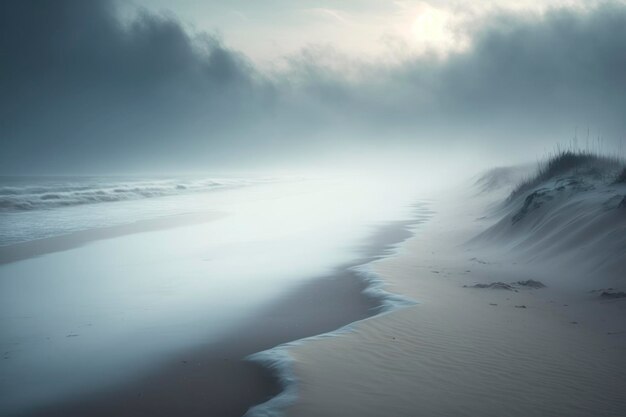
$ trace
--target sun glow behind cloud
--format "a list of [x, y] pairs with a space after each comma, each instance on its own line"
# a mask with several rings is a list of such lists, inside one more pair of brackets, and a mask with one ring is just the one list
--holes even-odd
[[[576, 125], [608, 138], [623, 137], [625, 108], [623, 52], [626, 41], [626, 6], [610, 3], [594, 7], [586, 5], [546, 11], [530, 8], [512, 11], [499, 4], [414, 1], [347, 0], [324, 5], [324, 0], [278, 0], [187, 3], [183, 0], [167, 15], [153, 3], [118, 22], [116, 3], [93, 2], [69, 15], [56, 5], [40, 6], [33, 0], [8, 4], [9, 13], [0, 13], [9, 38], [19, 40], [28, 26], [28, 36], [18, 44], [5, 43], [7, 60], [3, 63], [4, 109], [9, 112], [1, 136], [9, 143], [0, 154], [2, 170], [8, 173], [46, 173], [103, 172], [132, 168], [136, 173], [227, 168], [238, 166], [289, 169], [307, 165], [339, 165], [374, 154], [393, 145], [397, 152], [410, 155], [460, 149], [464, 155], [475, 139], [484, 145], [479, 149], [531, 159], [555, 141], [570, 137]], [[465, 41], [469, 39], [466, 51], [450, 53]], [[267, 68], [283, 61], [285, 68]], [[79, 0], [66, 0], [70, 4], [84, 4]]]
[[436, 8], [425, 2], [418, 5], [415, 17], [409, 29], [410, 37], [417, 51], [434, 51], [445, 53], [462, 49], [467, 46], [468, 40], [457, 30], [458, 20], [460, 19], [448, 10]]
[[370, 61], [395, 61], [426, 53], [436, 53], [444, 57], [451, 52], [462, 51], [471, 46], [471, 31], [478, 28], [485, 17], [492, 13], [506, 12], [542, 14], [549, 9], [557, 7], [584, 8], [596, 6], [601, 0], [501, 0], [496, 2], [487, 0], [468, 1], [454, 0], [397, 0], [393, 1], [357, 0], [339, 2], [327, 0], [273, 0], [269, 3], [234, 0], [230, 2], [182, 0], [174, 4], [165, 0], [128, 0], [133, 4], [154, 11], [172, 11], [183, 22], [195, 30], [219, 33], [229, 46], [242, 52], [261, 67], [274, 67], [284, 59], [312, 47], [331, 49], [354, 59]]

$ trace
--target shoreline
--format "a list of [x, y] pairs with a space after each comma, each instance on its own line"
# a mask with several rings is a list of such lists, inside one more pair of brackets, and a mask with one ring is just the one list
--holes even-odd
[[[525, 263], [513, 256], [505, 257], [500, 253], [464, 245], [491, 220], [483, 217], [486, 206], [463, 193], [443, 195], [434, 206], [435, 214], [416, 235], [404, 242], [401, 253], [372, 264], [388, 291], [418, 300], [417, 304], [357, 323], [351, 331], [341, 337], [317, 339], [291, 348], [288, 353], [294, 358], [294, 374], [300, 383], [299, 400], [286, 410], [285, 416], [310, 417], [374, 417], [391, 414], [398, 417], [429, 416], [527, 416], [531, 415], [578, 416], [619, 416], [626, 406], [626, 360], [623, 355], [626, 344], [623, 321], [626, 305], [619, 300], [603, 301], [594, 293], [573, 291], [554, 276], [556, 269], [540, 264]], [[546, 288], [521, 288], [514, 290], [467, 288], [476, 283], [502, 282], [509, 283], [530, 279], [546, 283]]]
[[379, 250], [370, 249], [368, 257], [349, 264], [342, 268], [354, 281], [360, 283], [361, 289], [360, 293], [372, 302], [367, 314], [344, 323], [326, 331], [288, 341], [248, 356], [246, 360], [272, 370], [282, 390], [266, 402], [258, 404], [250, 408], [244, 417], [282, 416], [287, 408], [293, 405], [298, 399], [298, 379], [294, 373], [294, 359], [291, 353], [292, 349], [318, 339], [333, 338], [351, 332], [360, 322], [374, 318], [414, 304], [413, 300], [403, 295], [387, 291], [386, 284], [379, 274], [372, 267], [375, 262], [395, 256], [405, 242], [414, 236], [414, 228], [427, 221], [430, 217], [431, 212], [418, 203], [416, 210], [421, 214], [416, 214], [414, 220], [393, 222], [392, 224], [403, 228], [404, 238], [399, 240], [392, 238], [394, 232], [389, 227], [377, 229], [379, 239], [390, 239], [385, 243], [378, 245]]
[[164, 230], [208, 222], [227, 216], [226, 213], [211, 211], [210, 212], [192, 213], [165, 216], [118, 225], [77, 231], [67, 234], [17, 243], [0, 247], [0, 265], [7, 264], [40, 256], [74, 249], [95, 241], [110, 239], [127, 235]]
[[22, 414], [29, 417], [40, 416], [135, 416], [141, 414], [160, 416], [183, 414], [190, 417], [198, 415], [241, 416], [252, 407], [264, 404], [282, 394], [284, 386], [283, 376], [276, 369], [249, 359], [251, 355], [270, 350], [284, 344], [335, 331], [345, 326], [380, 313], [385, 301], [378, 292], [371, 292], [371, 284], [355, 267], [386, 257], [389, 250], [412, 236], [409, 226], [423, 222], [427, 216], [421, 212], [422, 208], [418, 204], [410, 219], [375, 226], [373, 235], [360, 248], [361, 256], [352, 262], [340, 266], [328, 275], [311, 279], [259, 311], [254, 320], [233, 330], [218, 342], [174, 355], [153, 371], [134, 380], [106, 391], [94, 393], [79, 400], [69, 400]]

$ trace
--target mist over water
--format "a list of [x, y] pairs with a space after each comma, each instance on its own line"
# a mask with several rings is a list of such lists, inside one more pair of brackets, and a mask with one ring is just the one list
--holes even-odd
[[255, 311], [306, 280], [329, 272], [338, 265], [356, 258], [365, 238], [382, 222], [410, 218], [412, 195], [400, 191], [401, 187], [363, 179], [344, 179], [284, 181], [138, 200], [83, 205], [9, 214], [33, 216], [33, 229], [39, 230], [37, 222], [47, 223], [59, 213], [58, 219], [76, 219], [72, 227], [98, 225], [102, 218], [112, 222], [202, 210], [227, 214], [210, 222], [91, 242], [80, 248], [7, 264], [0, 268], [0, 318], [1, 348], [6, 358], [0, 364], [0, 410], [9, 413], [87, 393], [140, 376], [168, 355], [217, 341], [225, 331], [253, 318]]
[[166, 215], [195, 213], [206, 209], [196, 194], [274, 182], [274, 178], [266, 177], [200, 177], [178, 176], [174, 177], [139, 178], [133, 177], [4, 177], [0, 178], [0, 246], [60, 235], [93, 228], [119, 225]]
[[247, 184], [246, 179], [158, 179], [150, 180], [91, 177], [34, 178], [22, 177], [5, 177], [0, 179], [0, 210], [7, 212], [48, 209], [86, 204], [91, 204], [148, 198], [193, 192], [205, 191], [222, 187], [234, 186]]

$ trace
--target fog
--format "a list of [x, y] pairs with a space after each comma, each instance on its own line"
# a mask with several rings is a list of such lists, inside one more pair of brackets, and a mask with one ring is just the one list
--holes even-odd
[[[376, 238], [376, 226], [394, 220], [415, 221], [414, 195], [399, 192], [388, 185], [351, 183], [343, 181], [294, 181], [227, 188], [221, 191], [183, 194], [151, 199], [122, 201], [114, 204], [65, 206], [60, 208], [28, 211], [26, 216], [15, 216], [6, 222], [9, 231], [26, 231], [39, 234], [21, 237], [30, 239], [46, 232], [51, 236], [96, 227], [128, 224], [136, 220], [161, 216], [174, 224], [179, 213], [204, 213], [204, 220], [163, 230], [127, 230], [69, 251], [56, 248], [57, 253], [2, 265], [0, 273], [0, 329], [4, 358], [0, 363], [0, 409], [4, 415], [27, 415], [29, 410], [133, 380], [174, 355], [187, 355], [191, 346], [209, 346], [240, 328], [251, 318], [260, 326], [263, 309], [313, 277], [334, 274], [336, 266], [379, 254], [382, 237]], [[304, 326], [300, 319], [294, 327]]]
[[428, 162], [439, 167], [456, 162], [499, 164], [532, 160], [558, 142], [569, 141], [576, 132], [583, 142], [601, 136], [606, 143], [619, 143], [626, 131], [626, 5], [609, 2], [591, 6], [552, 8], [541, 13], [502, 9], [475, 16], [455, 29], [468, 45], [445, 54], [434, 51], [389, 57], [342, 50], [327, 43], [308, 43], [281, 58], [275, 67], [260, 64], [230, 45], [227, 37], [182, 23], [174, 10], [167, 13], [120, 2], [66, 0], [42, 2], [28, 0], [0, 4], [0, 54], [3, 60], [0, 75], [0, 174], [64, 174], [324, 169], [357, 166], [381, 169], [388, 165], [410, 167]]

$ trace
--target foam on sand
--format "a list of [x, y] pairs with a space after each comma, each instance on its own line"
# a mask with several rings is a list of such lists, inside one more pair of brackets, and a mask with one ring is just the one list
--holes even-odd
[[[127, 231], [113, 239], [103, 236], [75, 249], [2, 265], [4, 331], [7, 345], [14, 340], [22, 342], [3, 362], [5, 393], [0, 399], [2, 410], [33, 416], [120, 416], [184, 414], [188, 416], [241, 416], [249, 407], [279, 393], [274, 376], [242, 358], [287, 342], [331, 331], [371, 315], [378, 304], [369, 293], [361, 294], [366, 286], [354, 267], [386, 255], [389, 245], [410, 237], [407, 226], [419, 220], [412, 215], [407, 195], [391, 189], [388, 199], [373, 191], [371, 182], [357, 189], [343, 180], [320, 180], [315, 183], [277, 184], [206, 194], [201, 201], [206, 208], [228, 214], [211, 222], [195, 223], [164, 229]], [[265, 364], [272, 363], [285, 382], [289, 380], [277, 349], [266, 356]], [[55, 368], [47, 368], [36, 361], [43, 356], [53, 357]], [[52, 333], [55, 351], [39, 341]], [[171, 202], [186, 211], [188, 199], [180, 197]], [[42, 334], [41, 338], [24, 343], [29, 334]], [[32, 326], [24, 327], [21, 316], [28, 316]], [[274, 406], [284, 395], [265, 408], [278, 409]], [[104, 345], [115, 347], [102, 354]], [[46, 271], [45, 276], [32, 271]], [[54, 306], [55, 316], [48, 313]]]
[[[290, 353], [292, 349], [309, 342], [321, 339], [332, 338], [350, 333], [359, 322], [386, 314], [408, 306], [415, 305], [415, 301], [405, 296], [392, 293], [386, 290], [386, 284], [373, 267], [375, 263], [389, 256], [396, 256], [402, 249], [402, 240], [389, 245], [381, 240], [371, 252], [375, 259], [349, 267], [349, 271], [357, 276], [367, 285], [363, 291], [367, 297], [376, 300], [378, 306], [370, 310], [376, 315], [348, 324], [338, 329], [325, 333], [297, 340], [248, 356], [248, 360], [259, 364], [272, 371], [279, 380], [282, 390], [278, 395], [263, 403], [253, 407], [244, 415], [248, 417], [279, 417], [284, 415], [284, 410], [296, 403], [299, 397], [299, 387], [298, 380], [294, 372], [294, 359]], [[411, 229], [418, 228], [430, 215], [429, 210], [420, 205]]]

